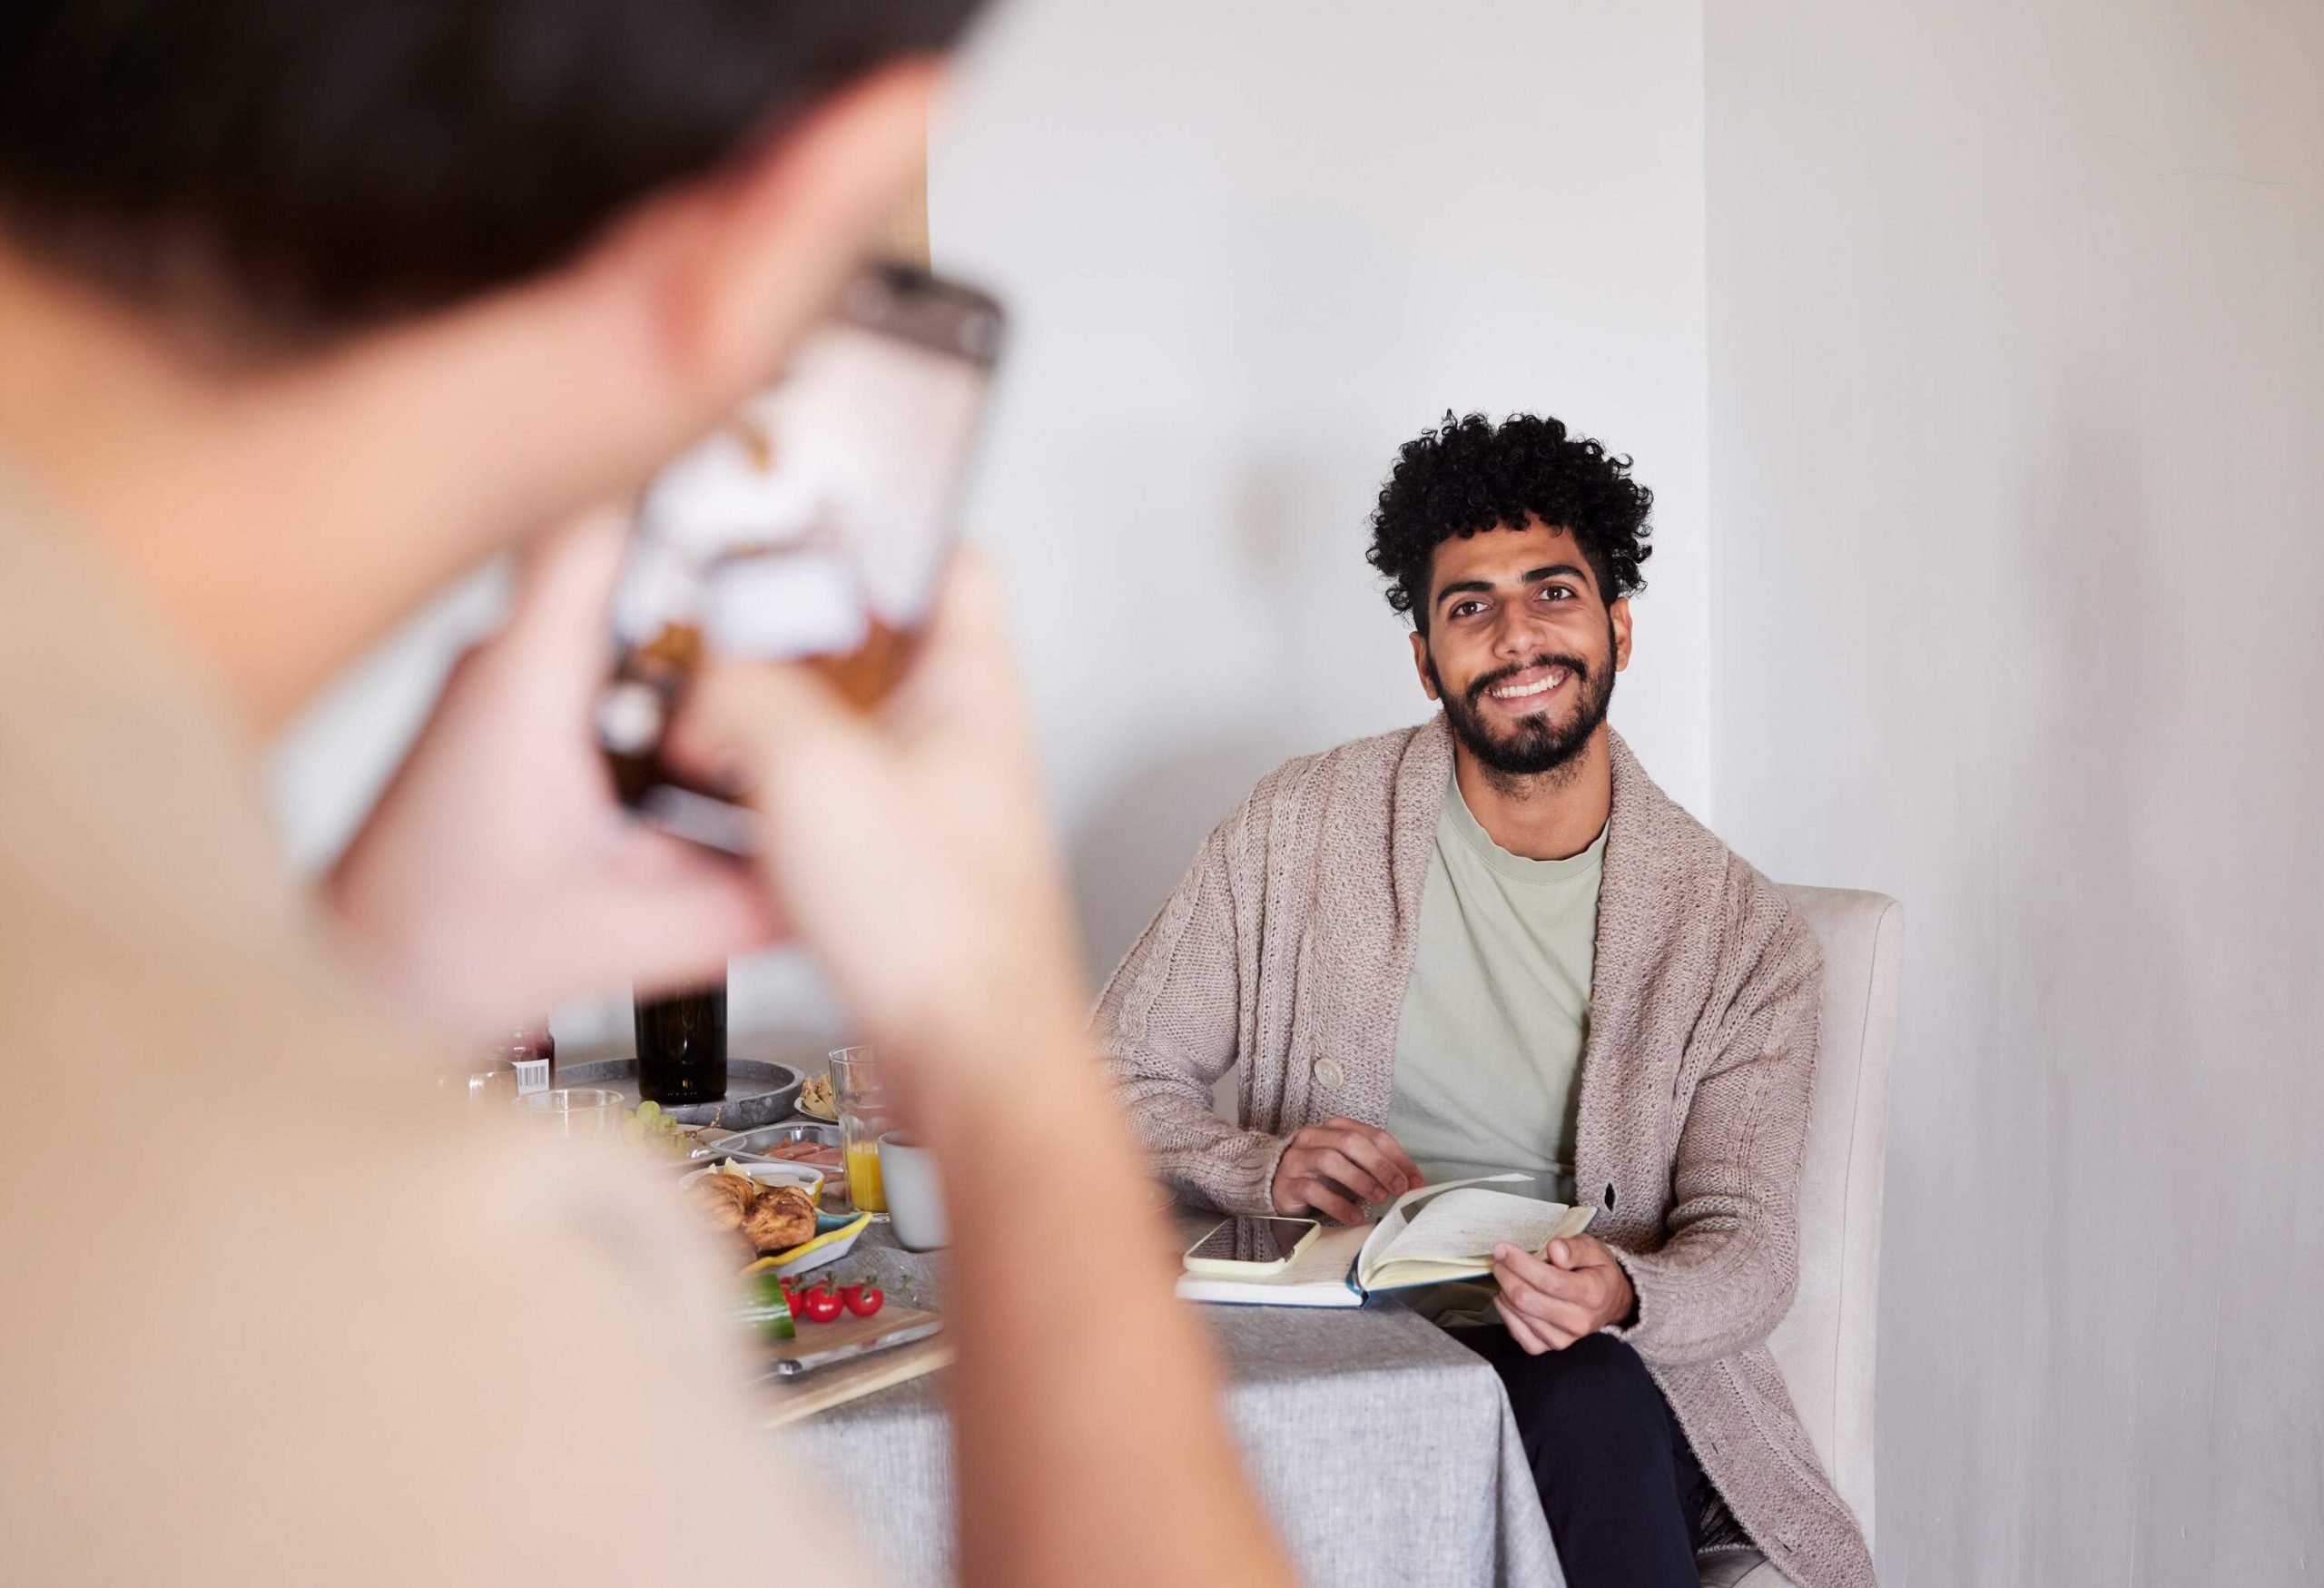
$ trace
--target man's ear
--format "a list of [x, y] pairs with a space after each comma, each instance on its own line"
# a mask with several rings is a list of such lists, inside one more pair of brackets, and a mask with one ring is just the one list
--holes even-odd
[[842, 281], [860, 261], [868, 241], [925, 170], [928, 104], [941, 74], [935, 61], [919, 58], [878, 69], [740, 153], [723, 170], [637, 216], [631, 236], [611, 246], [635, 248], [649, 258], [664, 355], [675, 381], [717, 411], [748, 396], [777, 373], [777, 360], [828, 308]]
[[1614, 666], [1617, 672], [1626, 669], [1630, 660], [1632, 634], [1630, 604], [1627, 597], [1618, 598], [1609, 606], [1608, 615], [1613, 639]]
[[1440, 698], [1438, 686], [1429, 656], [1425, 635], [1416, 628], [1409, 635], [1414, 664], [1423, 690], [1428, 699], [1433, 702]]

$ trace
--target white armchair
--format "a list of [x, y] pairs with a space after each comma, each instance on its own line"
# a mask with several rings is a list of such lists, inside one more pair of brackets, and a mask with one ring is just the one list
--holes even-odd
[[[1786, 891], [1817, 933], [1825, 955], [1825, 986], [1817, 1071], [1799, 1207], [1800, 1276], [1794, 1306], [1770, 1339], [1771, 1349], [1806, 1430], [1841, 1495], [1855, 1512], [1868, 1543], [1874, 1529], [1874, 1383], [1879, 1248], [1889, 1081], [1900, 974], [1902, 912], [1897, 901], [1868, 892], [1789, 886]], [[1719, 1551], [1703, 1557], [1700, 1579], [1707, 1588], [1780, 1588], [1787, 1580], [1755, 1551]]]

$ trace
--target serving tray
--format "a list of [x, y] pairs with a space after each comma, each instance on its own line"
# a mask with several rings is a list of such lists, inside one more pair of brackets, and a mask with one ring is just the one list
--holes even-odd
[[[665, 1107], [665, 1113], [681, 1124], [744, 1129], [778, 1121], [789, 1116], [804, 1078], [801, 1071], [786, 1065], [767, 1061], [729, 1059], [727, 1096], [719, 1102]], [[556, 1085], [606, 1088], [619, 1091], [633, 1106], [636, 1101], [637, 1060], [632, 1058], [574, 1061], [557, 1066]]]

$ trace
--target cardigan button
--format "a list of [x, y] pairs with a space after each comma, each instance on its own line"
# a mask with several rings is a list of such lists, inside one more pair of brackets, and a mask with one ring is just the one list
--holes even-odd
[[1312, 1066], [1313, 1078], [1317, 1085], [1327, 1090], [1336, 1090], [1344, 1084], [1344, 1077], [1342, 1068], [1335, 1060], [1328, 1056], [1316, 1058]]

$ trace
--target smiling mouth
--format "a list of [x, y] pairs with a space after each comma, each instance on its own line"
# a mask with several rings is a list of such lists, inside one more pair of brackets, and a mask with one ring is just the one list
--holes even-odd
[[1508, 703], [1522, 702], [1546, 695], [1563, 684], [1571, 675], [1562, 666], [1545, 668], [1529, 668], [1487, 688], [1484, 693], [1498, 701]]

